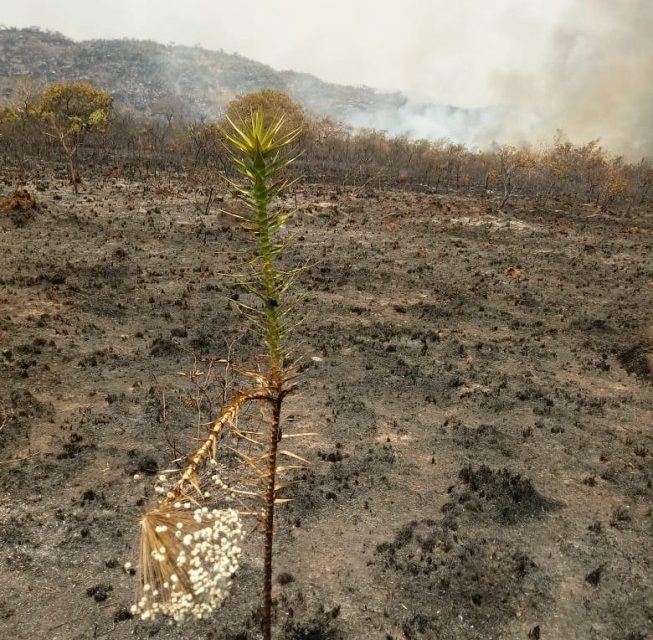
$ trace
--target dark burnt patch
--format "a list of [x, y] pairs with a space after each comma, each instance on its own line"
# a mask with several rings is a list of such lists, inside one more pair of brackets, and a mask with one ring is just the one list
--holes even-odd
[[552, 511], [560, 509], [563, 505], [559, 502], [546, 497], [537, 491], [530, 480], [505, 468], [496, 470], [483, 465], [475, 470], [471, 465], [461, 468], [458, 475], [459, 483], [451, 488], [451, 508], [465, 507], [469, 510], [488, 512], [496, 520], [510, 524], [532, 518], [541, 517]]

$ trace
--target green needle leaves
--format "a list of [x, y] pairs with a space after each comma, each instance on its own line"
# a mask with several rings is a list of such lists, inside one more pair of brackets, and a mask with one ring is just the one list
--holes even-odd
[[271, 378], [276, 381], [281, 379], [286, 353], [283, 346], [284, 340], [290, 329], [287, 320], [290, 309], [284, 302], [284, 298], [298, 270], [284, 271], [276, 266], [284, 247], [276, 238], [282, 227], [291, 217], [293, 213], [272, 208], [273, 199], [295, 182], [284, 177], [284, 171], [296, 158], [283, 153], [298, 137], [300, 129], [284, 132], [284, 117], [266, 124], [263, 109], [259, 108], [252, 112], [250, 121], [243, 121], [237, 124], [227, 116], [231, 130], [223, 132], [233, 151], [232, 159], [234, 167], [243, 180], [245, 185], [231, 183], [249, 212], [244, 218], [244, 227], [255, 235], [258, 245], [257, 257], [252, 262], [253, 274], [242, 284], [262, 302], [259, 308], [245, 307], [244, 312], [256, 330], [260, 333], [269, 353]]

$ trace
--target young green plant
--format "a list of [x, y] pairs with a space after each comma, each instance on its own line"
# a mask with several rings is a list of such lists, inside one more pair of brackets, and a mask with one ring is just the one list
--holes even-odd
[[[285, 132], [283, 118], [267, 123], [262, 109], [256, 109], [248, 122], [235, 123], [228, 117], [229, 131], [223, 132], [232, 152], [232, 162], [241, 181], [230, 183], [245, 206], [245, 215], [235, 215], [252, 234], [256, 248], [242, 283], [258, 302], [250, 305], [241, 304], [241, 309], [260, 336], [266, 348], [263, 364], [245, 374], [257, 383], [252, 388], [236, 392], [231, 402], [215, 420], [207, 436], [187, 462], [177, 481], [170, 485], [164, 475], [157, 490], [162, 496], [159, 504], [144, 515], [141, 522], [140, 597], [133, 610], [146, 619], [163, 613], [178, 621], [206, 617], [223, 601], [228, 592], [230, 577], [237, 567], [242, 531], [239, 515], [255, 515], [264, 534], [264, 570], [261, 617], [264, 640], [272, 638], [272, 585], [275, 506], [289, 500], [279, 494], [288, 485], [279, 481], [279, 473], [306, 468], [307, 460], [280, 446], [283, 437], [281, 422], [283, 400], [293, 388], [294, 369], [289, 363], [287, 337], [292, 328], [287, 295], [298, 273], [298, 269], [284, 270], [279, 265], [284, 246], [280, 239], [280, 231], [292, 214], [274, 206], [275, 199], [293, 183], [284, 177], [284, 171], [294, 159], [284, 153], [297, 137], [300, 130]], [[237, 419], [243, 407], [258, 400], [267, 414], [263, 431], [246, 430]], [[238, 473], [225, 482], [222, 476], [229, 471], [221, 468], [217, 461], [218, 445], [234, 442], [229, 448], [240, 462]], [[237, 513], [233, 508], [216, 508], [215, 488], [219, 502], [254, 500], [255, 508]], [[239, 444], [247, 444], [247, 454]]]
[[[299, 135], [299, 129], [283, 134], [283, 117], [266, 125], [264, 111], [260, 108], [251, 114], [251, 123], [235, 123], [227, 117], [232, 130], [224, 135], [234, 150], [233, 163], [245, 186], [233, 184], [250, 213], [241, 218], [245, 225], [256, 237], [258, 252], [252, 263], [254, 277], [243, 283], [260, 302], [260, 306], [243, 308], [245, 313], [259, 331], [267, 348], [268, 368], [265, 384], [269, 389], [272, 413], [267, 436], [267, 451], [260, 461], [245, 460], [264, 481], [264, 575], [262, 613], [262, 623], [264, 640], [271, 638], [272, 567], [275, 504], [281, 499], [277, 498], [277, 478], [279, 451], [281, 436], [281, 412], [283, 399], [291, 389], [292, 376], [285, 366], [288, 354], [285, 347], [285, 340], [291, 328], [288, 323], [290, 307], [283, 302], [298, 270], [286, 271], [278, 267], [278, 261], [285, 245], [278, 241], [278, 232], [292, 214], [272, 207], [273, 200], [292, 183], [283, 177], [283, 171], [294, 159], [281, 154]], [[268, 468], [259, 468], [261, 461]]]

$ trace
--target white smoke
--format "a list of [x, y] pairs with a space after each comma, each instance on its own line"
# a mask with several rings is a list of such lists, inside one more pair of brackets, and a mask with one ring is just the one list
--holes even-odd
[[[492, 33], [477, 32], [478, 46], [462, 35], [469, 27], [461, 20], [457, 31], [444, 35], [451, 50], [441, 66], [435, 66], [429, 54], [434, 45], [425, 37], [420, 47], [412, 47], [403, 67], [406, 71], [405, 86], [419, 94], [422, 99], [407, 101], [397, 109], [368, 113], [361, 110], [352, 113], [349, 122], [358, 127], [383, 129], [392, 135], [406, 135], [414, 138], [443, 139], [472, 146], [486, 147], [494, 142], [518, 144], [550, 139], [561, 129], [573, 142], [582, 143], [596, 138], [611, 151], [633, 158], [653, 155], [653, 0], [564, 0], [550, 3], [550, 9], [539, 26], [527, 9], [544, 6], [538, 2], [507, 5], [500, 11], [488, 12], [489, 2], [480, 10], [486, 14], [483, 23]], [[457, 97], [461, 100], [459, 109], [441, 105]], [[456, 39], [460, 40], [460, 47], [472, 47], [455, 56]], [[416, 25], [416, 34], [425, 34], [429, 27]], [[428, 76], [437, 79], [429, 86]]]
[[467, 109], [445, 105], [438, 105], [407, 100], [403, 105], [394, 110], [386, 109], [371, 112], [359, 109], [350, 113], [347, 118], [347, 123], [356, 128], [381, 130], [392, 136], [462, 144], [471, 148], [486, 148], [492, 144], [509, 142], [518, 143], [525, 143], [533, 139], [533, 134], [541, 128], [541, 123], [534, 114], [507, 106], [483, 107]]
[[560, 128], [578, 142], [598, 138], [609, 148], [631, 157], [653, 154], [653, 2], [649, 0], [594, 0], [590, 2], [578, 0], [565, 15], [555, 30], [546, 55], [536, 73], [526, 74], [496, 74], [495, 79], [497, 90], [502, 99], [519, 108], [533, 112], [540, 121], [540, 130], [550, 132]]

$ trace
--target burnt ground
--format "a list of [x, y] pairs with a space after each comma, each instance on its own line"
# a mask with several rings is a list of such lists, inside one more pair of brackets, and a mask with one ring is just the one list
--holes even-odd
[[[505, 212], [491, 212], [486, 201], [466, 197], [348, 190], [306, 185], [291, 200], [300, 211], [288, 231], [297, 235], [287, 261], [308, 264], [299, 284], [303, 322], [296, 334], [297, 351], [306, 354], [298, 391], [288, 399], [285, 415], [293, 426], [320, 434], [297, 449], [314, 462], [292, 502], [278, 513], [277, 626], [280, 639], [573, 639], [640, 640], [653, 637], [652, 492], [653, 217], [650, 211], [623, 216], [580, 207], [515, 200]], [[155, 638], [255, 639], [261, 567], [258, 536], [252, 536], [231, 597], [211, 623], [176, 628], [129, 619], [135, 579], [121, 568], [135, 558], [137, 517], [153, 495], [154, 478], [197, 433], [194, 388], [178, 374], [213, 356], [247, 364], [258, 350], [233, 302], [241, 292], [228, 276], [240, 259], [228, 252], [247, 248], [245, 233], [217, 210], [198, 214], [196, 191], [176, 182], [86, 184], [76, 199], [64, 184], [53, 179], [25, 184], [38, 201], [35, 210], [2, 213], [0, 288], [0, 637], [17, 639]], [[217, 207], [234, 205], [226, 192]], [[220, 388], [207, 388], [217, 405]]]

